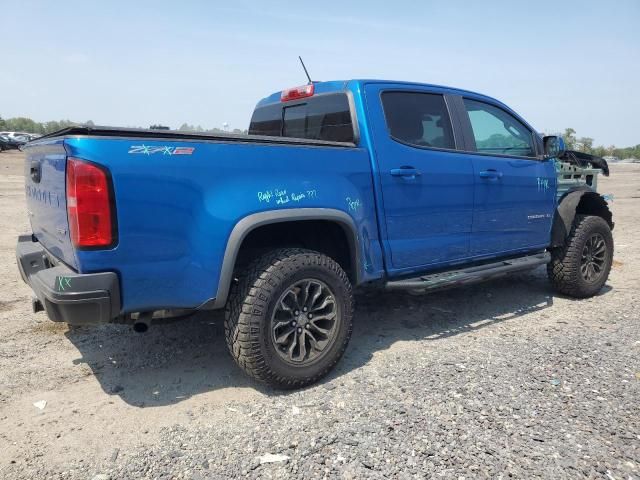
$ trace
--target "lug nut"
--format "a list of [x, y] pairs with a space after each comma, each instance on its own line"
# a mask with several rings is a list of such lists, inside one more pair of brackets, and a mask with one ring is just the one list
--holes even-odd
[[297, 330], [299, 334], [300, 333], [302, 332], [302, 328], [298, 328]]
[[305, 325], [306, 329], [310, 329], [310, 325], [308, 324]]
[[299, 310], [295, 310], [294, 313], [294, 315], [297, 315], [295, 316], [299, 315], [300, 311], [299, 313]]
[[310, 319], [314, 318], [313, 317], [313, 316], [310, 312], [308, 315], [309, 320]]
[[303, 311], [306, 312], [307, 311], [307, 307], [305, 307], [307, 306], [303, 307]]
[[295, 320], [291, 322], [291, 324], [294, 328], [295, 327], [297, 323]]

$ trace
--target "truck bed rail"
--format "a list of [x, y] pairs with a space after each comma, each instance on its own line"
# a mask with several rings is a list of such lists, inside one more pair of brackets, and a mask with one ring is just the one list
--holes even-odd
[[217, 134], [193, 132], [186, 132], [171, 130], [162, 130], [97, 126], [71, 126], [40, 137], [32, 143], [34, 144], [44, 140], [58, 137], [75, 136], [107, 137], [161, 139], [180, 141], [190, 140], [203, 141], [273, 144], [301, 145], [346, 148], [352, 148], [356, 145], [351, 142], [343, 142], [286, 137], [265, 136], [242, 134]]

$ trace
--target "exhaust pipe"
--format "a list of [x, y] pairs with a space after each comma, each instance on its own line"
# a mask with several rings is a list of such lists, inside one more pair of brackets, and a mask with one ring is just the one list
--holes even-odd
[[139, 314], [139, 316], [134, 322], [133, 326], [133, 330], [138, 333], [145, 333], [149, 329], [153, 315], [153, 312], [144, 312]]

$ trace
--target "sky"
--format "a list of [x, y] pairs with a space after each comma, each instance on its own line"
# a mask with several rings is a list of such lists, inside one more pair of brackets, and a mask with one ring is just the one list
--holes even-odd
[[80, 122], [90, 120], [100, 125], [147, 127], [158, 123], [177, 128], [184, 123], [212, 127], [246, 128], [257, 100], [281, 89], [307, 83], [296, 56], [302, 56], [314, 80], [374, 78], [434, 83], [472, 90], [495, 97], [513, 108], [540, 132], [557, 132], [572, 126], [579, 136], [595, 137], [595, 144], [626, 146], [640, 144], [640, 0], [526, 1], [395, 0], [337, 1], [163, 1], [59, 1], [0, 0], [3, 20], [0, 29], [0, 117], [26, 116], [38, 121], [69, 119]]

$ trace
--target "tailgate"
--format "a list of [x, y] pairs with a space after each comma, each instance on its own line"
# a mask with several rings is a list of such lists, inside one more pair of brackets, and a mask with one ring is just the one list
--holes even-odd
[[65, 172], [66, 168], [66, 154], [63, 144], [63, 139], [54, 139], [48, 142], [28, 146], [25, 150], [25, 166], [24, 171], [27, 206], [32, 232], [44, 248], [68, 265], [77, 269], [77, 264], [69, 233], [65, 192], [66, 184]]

